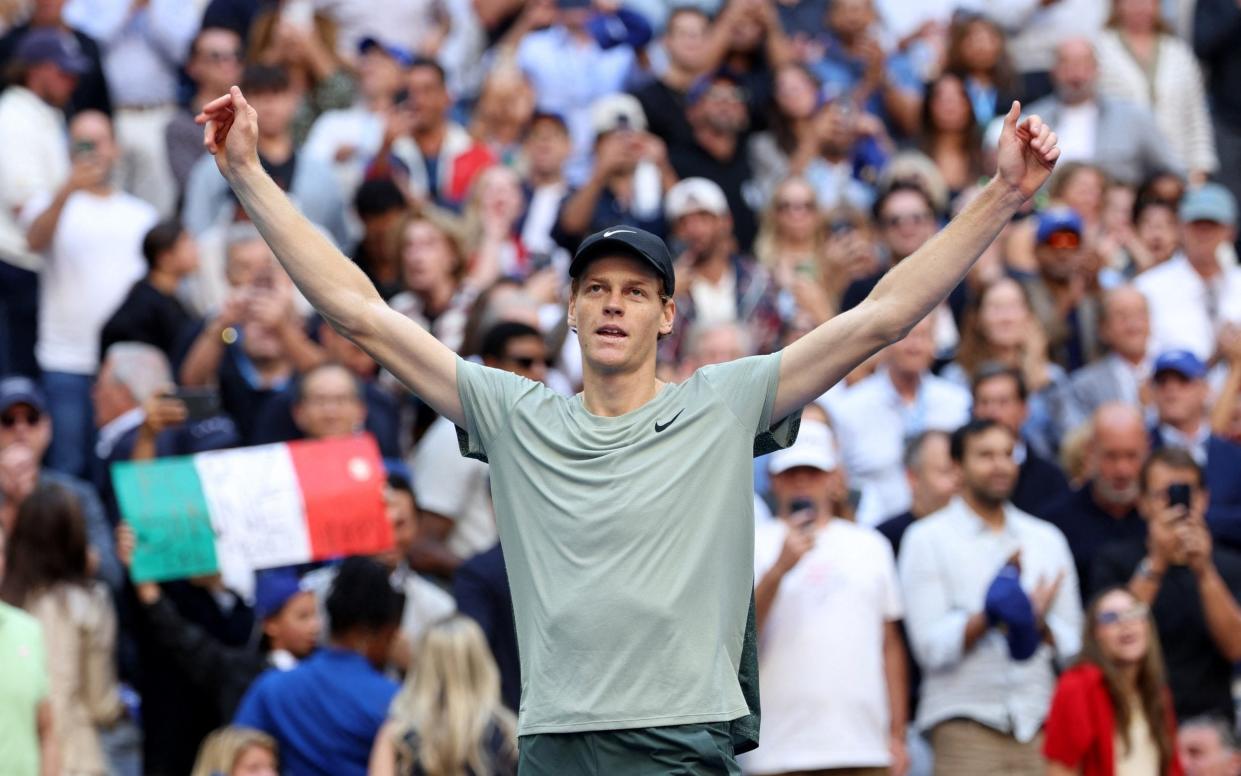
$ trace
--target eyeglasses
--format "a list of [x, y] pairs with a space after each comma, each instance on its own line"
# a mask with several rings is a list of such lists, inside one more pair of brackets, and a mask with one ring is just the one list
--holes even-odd
[[783, 200], [777, 201], [776, 206], [777, 211], [782, 213], [786, 212], [799, 211], [803, 212], [815, 209], [815, 203], [813, 200], [806, 199], [802, 200]]
[[885, 228], [892, 228], [899, 227], [906, 224], [918, 226], [924, 225], [933, 221], [933, 215], [928, 212], [922, 212], [918, 213], [913, 213], [897, 214], [886, 217], [881, 221]]
[[216, 63], [239, 61], [243, 58], [241, 50], [207, 50], [200, 52], [200, 55], [209, 62]]
[[1096, 624], [1103, 626], [1131, 622], [1144, 619], [1148, 616], [1149, 608], [1145, 603], [1139, 603], [1127, 609], [1121, 610], [1100, 611], [1096, 616]]
[[38, 425], [42, 418], [42, 413], [36, 409], [31, 408], [21, 412], [7, 412], [0, 416], [0, 426], [6, 429], [10, 429], [21, 423], [31, 427]]

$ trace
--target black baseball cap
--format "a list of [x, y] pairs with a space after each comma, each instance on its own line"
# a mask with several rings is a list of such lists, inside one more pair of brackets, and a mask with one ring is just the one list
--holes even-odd
[[674, 296], [676, 285], [674, 267], [671, 255], [664, 241], [656, 235], [636, 227], [622, 225], [599, 231], [587, 237], [580, 245], [574, 256], [569, 268], [569, 277], [577, 279], [591, 261], [604, 256], [615, 255], [631, 256], [647, 262], [661, 279], [666, 296]]

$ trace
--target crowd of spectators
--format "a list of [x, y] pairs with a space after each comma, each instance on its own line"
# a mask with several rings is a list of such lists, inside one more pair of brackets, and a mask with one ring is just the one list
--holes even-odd
[[[680, 382], [701, 366], [777, 350], [866, 298], [887, 270], [931, 240], [993, 174], [1000, 121], [1014, 98], [1056, 130], [1063, 153], [1050, 183], [1012, 220], [941, 307], [806, 409], [796, 445], [755, 461], [755, 542], [754, 575], [763, 725], [760, 749], [739, 758], [745, 773], [1241, 775], [1235, 684], [1241, 659], [1241, 297], [1237, 201], [1241, 193], [1241, 4], [1232, 0], [255, 0], [0, 0], [0, 758], [7, 774], [512, 774], [522, 690], [511, 601], [484, 462], [461, 457], [457, 431], [310, 309], [203, 149], [197, 111], [237, 83], [259, 115], [259, 160], [300, 211], [371, 279], [386, 301], [462, 356], [572, 394], [580, 390], [581, 356], [565, 314], [568, 260], [584, 237], [607, 227], [639, 226], [667, 240], [676, 258], [676, 325], [659, 344], [660, 378]], [[135, 537], [123, 519], [109, 472], [114, 463], [361, 432], [374, 436], [388, 472], [383, 496], [395, 549], [322, 566], [259, 570], [252, 590], [233, 591], [216, 575], [156, 584], [129, 580]]]

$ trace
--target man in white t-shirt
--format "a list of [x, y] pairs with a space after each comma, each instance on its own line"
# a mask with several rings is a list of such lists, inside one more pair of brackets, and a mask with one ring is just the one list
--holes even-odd
[[52, 468], [78, 476], [85, 476], [94, 432], [89, 390], [100, 361], [99, 345], [102, 327], [126, 296], [131, 286], [147, 272], [141, 248], [145, 235], [159, 218], [154, 206], [113, 187], [108, 180], [119, 153], [109, 118], [99, 111], [78, 112], [69, 125], [73, 170], [59, 190], [34, 196], [20, 214], [30, 248], [42, 254], [36, 356], [41, 369], [55, 430], [47, 464]]
[[891, 546], [880, 534], [830, 514], [830, 489], [839, 465], [831, 432], [825, 422], [805, 419], [794, 446], [771, 454], [769, 465], [778, 519], [758, 525], [755, 542], [756, 614], [759, 627], [760, 686], [763, 694], [762, 746], [739, 759], [746, 774], [791, 774], [849, 767], [851, 773], [903, 773], [907, 693], [905, 651], [897, 622], [904, 616]]

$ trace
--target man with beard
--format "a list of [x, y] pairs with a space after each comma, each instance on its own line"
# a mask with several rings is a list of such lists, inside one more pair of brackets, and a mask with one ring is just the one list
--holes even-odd
[[930, 737], [935, 753], [935, 773], [992, 774], [1002, 769], [1015, 774], [1042, 774], [1041, 731], [1056, 681], [1055, 663], [1079, 651], [1082, 615], [1071, 554], [1062, 534], [1051, 525], [1018, 510], [1009, 501], [1017, 476], [1012, 431], [993, 420], [974, 420], [953, 433], [950, 448], [961, 475], [962, 493], [944, 509], [913, 524], [905, 538], [898, 564], [906, 605], [906, 624], [912, 650], [924, 672], [921, 701], [915, 723]]
[[713, 181], [724, 191], [734, 222], [734, 231], [739, 247], [748, 251], [758, 230], [753, 207], [745, 198], [745, 191], [753, 175], [745, 143], [749, 130], [749, 115], [745, 94], [739, 82], [730, 74], [722, 71], [700, 78], [687, 93], [687, 115], [692, 131], [692, 138], [687, 141], [670, 143], [668, 161], [681, 179], [700, 177]]
[[1146, 538], [1146, 526], [1138, 512], [1138, 476], [1150, 445], [1140, 411], [1134, 405], [1112, 402], [1099, 407], [1090, 420], [1090, 441], [1086, 451], [1086, 468], [1091, 474], [1090, 481], [1058, 501], [1047, 510], [1047, 518], [1063, 532], [1072, 552], [1083, 594], [1091, 590], [1090, 573], [1095, 557], [1104, 546], [1118, 540], [1129, 539], [1140, 541]]

